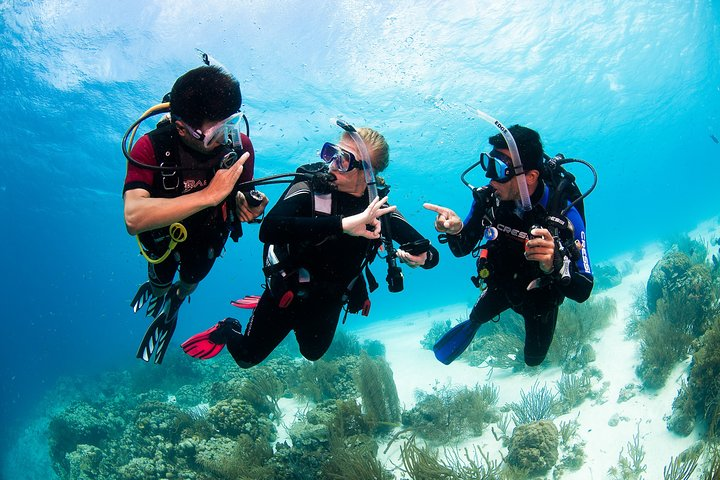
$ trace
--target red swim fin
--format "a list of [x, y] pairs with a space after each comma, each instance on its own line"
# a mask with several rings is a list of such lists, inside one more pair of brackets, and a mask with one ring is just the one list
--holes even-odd
[[248, 295], [241, 299], [234, 300], [229, 303], [234, 306], [240, 308], [248, 309], [252, 309], [256, 307], [259, 301], [260, 297], [259, 295]]
[[214, 357], [224, 348], [225, 344], [223, 343], [218, 344], [210, 340], [210, 335], [218, 329], [219, 323], [204, 332], [195, 335], [191, 337], [183, 343], [181, 345], [185, 353], [195, 358], [202, 359], [208, 359]]
[[233, 318], [226, 318], [204, 332], [195, 335], [183, 342], [181, 346], [186, 354], [199, 359], [208, 359], [213, 357], [220, 353], [231, 335], [242, 335], [242, 328], [239, 322]]

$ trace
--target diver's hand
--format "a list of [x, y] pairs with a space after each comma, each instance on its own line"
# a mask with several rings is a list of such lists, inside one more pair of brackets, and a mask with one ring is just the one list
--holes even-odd
[[410, 267], [413, 268], [424, 265], [427, 259], [427, 252], [424, 252], [418, 255], [413, 255], [401, 249], [396, 249], [396, 255], [399, 260]]
[[378, 217], [395, 211], [397, 207], [393, 206], [382, 208], [388, 200], [387, 196], [381, 199], [377, 197], [373, 200], [363, 212], [342, 219], [342, 225], [343, 233], [353, 236], [361, 236], [370, 239], [376, 239], [380, 237], [381, 225]]
[[221, 202], [227, 198], [235, 186], [243, 170], [243, 165], [249, 157], [249, 152], [245, 152], [229, 169], [221, 169], [216, 172], [209, 184], [206, 188], [202, 190], [207, 200], [208, 206], [216, 206]]
[[530, 231], [531, 235], [536, 237], [528, 240], [525, 245], [525, 256], [527, 260], [538, 262], [540, 268], [544, 273], [548, 274], [552, 272], [554, 267], [553, 262], [555, 251], [555, 242], [550, 232], [544, 228], [535, 228]]
[[436, 212], [437, 216], [435, 220], [435, 228], [438, 232], [452, 234], [450, 235], [455, 235], [459, 234], [463, 227], [463, 223], [460, 217], [452, 210], [448, 208], [429, 203], [424, 203], [423, 207], [428, 210]]
[[261, 204], [254, 207], [250, 207], [247, 202], [245, 196], [242, 192], [238, 191], [236, 197], [236, 213], [241, 222], [245, 222], [249, 223], [253, 221], [263, 214], [266, 207], [269, 201], [267, 197], [261, 192], [257, 191], [262, 197]]

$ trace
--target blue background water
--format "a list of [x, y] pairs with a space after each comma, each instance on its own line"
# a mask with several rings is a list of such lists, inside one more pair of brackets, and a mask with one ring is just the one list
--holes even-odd
[[[715, 176], [720, 158], [720, 147], [710, 136], [720, 136], [720, 3], [709, 1], [543, 1], [539, 2], [457, 1], [243, 1], [114, 1], [5, 1], [0, 6], [0, 148], [4, 173], [0, 179], [1, 251], [4, 270], [0, 300], [4, 330], [0, 390], [3, 452], [34, 412], [38, 400], [60, 375], [96, 372], [135, 363], [134, 353], [147, 322], [133, 315], [127, 304], [144, 276], [144, 264], [123, 225], [121, 191], [126, 166], [118, 144], [127, 126], [168, 91], [177, 76], [200, 64], [195, 48], [210, 52], [240, 79], [256, 152], [258, 176], [287, 171], [314, 159], [318, 148], [339, 133], [327, 119], [340, 113], [355, 123], [380, 129], [391, 145], [392, 164], [385, 174], [393, 187], [392, 200], [423, 233], [433, 237], [432, 215], [420, 208], [423, 201], [445, 204], [465, 215], [470, 199], [457, 175], [478, 156], [495, 130], [472, 113], [478, 107], [507, 124], [520, 123], [539, 130], [548, 152], [590, 160], [600, 172], [600, 184], [587, 203], [590, 254], [595, 264], [672, 234], [684, 232], [719, 212]], [[226, 255], [182, 311], [176, 342], [226, 316], [244, 314], [228, 306], [228, 299], [260, 291], [260, 250], [256, 227], [249, 227], [238, 245], [230, 244]], [[473, 260], [453, 258], [445, 251], [441, 265], [431, 272], [406, 271], [406, 293], [394, 297], [381, 288], [374, 298], [373, 317], [353, 322], [384, 321], [405, 313], [474, 299], [476, 292], [468, 281]], [[584, 170], [575, 169], [582, 186], [590, 181]], [[380, 263], [373, 270], [384, 279]], [[275, 199], [279, 189], [266, 190]]]

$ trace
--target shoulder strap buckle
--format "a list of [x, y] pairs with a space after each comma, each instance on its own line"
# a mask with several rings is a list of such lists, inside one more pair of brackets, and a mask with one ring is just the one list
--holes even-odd
[[[180, 179], [177, 170], [161, 170], [163, 189], [170, 191], [174, 191], [178, 189]], [[175, 162], [163, 162], [159, 165], [162, 167], [168, 166], [169, 167], [176, 167]]]

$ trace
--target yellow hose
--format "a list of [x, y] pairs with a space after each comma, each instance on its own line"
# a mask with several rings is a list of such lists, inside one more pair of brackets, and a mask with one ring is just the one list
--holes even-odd
[[[148, 109], [140, 118], [140, 122], [141, 122], [150, 117], [159, 113], [166, 113], [170, 111], [170, 102], [164, 102], [156, 105]], [[133, 129], [129, 142], [128, 151], [130, 150], [134, 142], [134, 138], [140, 123]]]
[[178, 244], [184, 242], [188, 236], [186, 228], [180, 223], [174, 223], [169, 226], [169, 232], [171, 240], [168, 246], [168, 250], [163, 255], [157, 259], [152, 259], [141, 243], [139, 236], [136, 237], [140, 251], [144, 258], [151, 264], [158, 264], [164, 261]]

